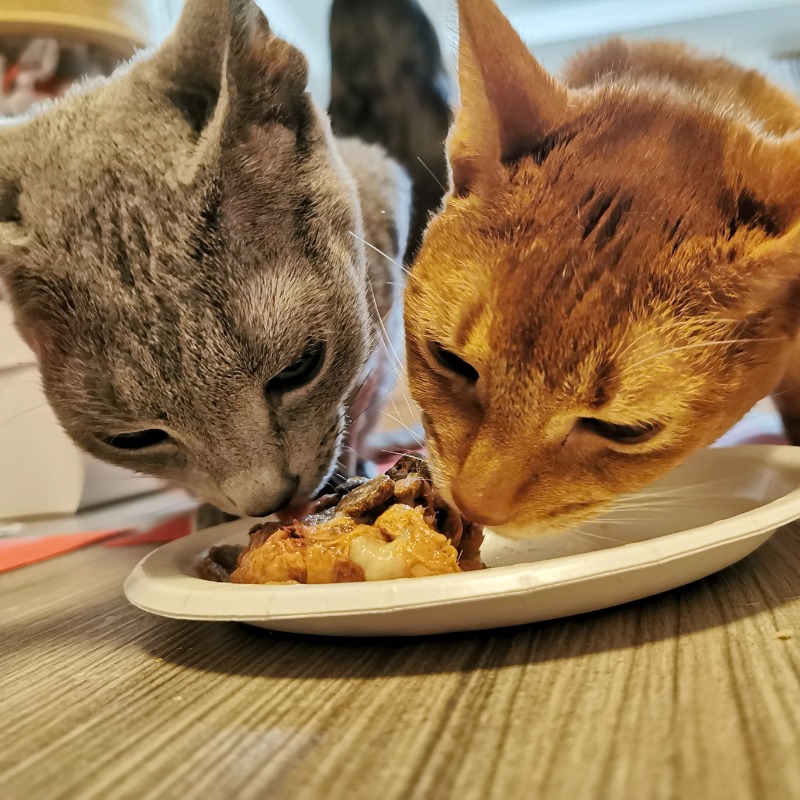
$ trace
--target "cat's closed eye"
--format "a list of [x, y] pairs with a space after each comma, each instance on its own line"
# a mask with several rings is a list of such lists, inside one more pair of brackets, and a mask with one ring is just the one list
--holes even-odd
[[138, 451], [148, 449], [155, 446], [169, 443], [173, 440], [167, 432], [160, 429], [147, 429], [139, 431], [129, 432], [114, 435], [103, 438], [103, 442], [116, 450]]
[[656, 422], [640, 423], [635, 425], [617, 424], [594, 418], [581, 418], [578, 423], [581, 428], [609, 441], [622, 445], [632, 445], [645, 443], [653, 438], [661, 431], [663, 426]]
[[429, 342], [429, 350], [437, 366], [443, 371], [447, 373], [464, 379], [470, 384], [476, 383], [479, 378], [479, 373], [476, 368], [461, 357], [436, 342]]
[[326, 348], [324, 342], [312, 342], [304, 351], [303, 355], [278, 373], [265, 384], [265, 394], [270, 395], [284, 394], [300, 388], [308, 384], [317, 377], [324, 363], [326, 352]]

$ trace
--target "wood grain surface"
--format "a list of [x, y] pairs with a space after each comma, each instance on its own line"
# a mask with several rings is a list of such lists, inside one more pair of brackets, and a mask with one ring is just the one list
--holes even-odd
[[795, 800], [800, 797], [800, 529], [792, 526], [739, 565], [690, 587], [608, 612], [513, 630], [421, 640], [342, 641], [273, 634], [241, 625], [193, 623], [154, 618], [126, 604], [121, 582], [146, 549], [94, 548], [0, 576], [0, 798], [28, 798], [235, 799], [398, 798], [565, 798], [569, 800], [674, 798]]

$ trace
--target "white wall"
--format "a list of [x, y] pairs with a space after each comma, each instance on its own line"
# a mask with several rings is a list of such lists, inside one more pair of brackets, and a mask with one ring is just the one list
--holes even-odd
[[[499, 0], [499, 4], [537, 56], [549, 69], [557, 71], [576, 49], [611, 35], [622, 34], [635, 38], [669, 38], [683, 40], [705, 50], [725, 55], [765, 70], [787, 85], [792, 85], [792, 76], [769, 62], [773, 54], [790, 50], [800, 51], [800, 0]], [[309, 57], [311, 68], [311, 88], [320, 103], [327, 104], [329, 83], [328, 22], [331, 0], [259, 0], [276, 30], [300, 46]], [[457, 17], [454, 0], [419, 0], [435, 24], [451, 69], [455, 68], [457, 40]]]
[[[800, 0], [498, 0], [501, 6], [534, 52], [549, 69], [558, 70], [568, 56], [580, 47], [610, 35], [621, 34], [632, 37], [681, 39], [709, 51], [720, 53], [772, 72], [773, 76], [789, 85], [791, 76], [769, 64], [769, 57], [777, 52], [800, 49]], [[274, 30], [306, 53], [310, 63], [310, 88], [323, 107], [327, 104], [330, 78], [328, 40], [328, 25], [331, 0], [257, 0], [267, 15]], [[436, 25], [450, 67], [454, 69], [457, 37], [457, 19], [454, 0], [419, 0]], [[150, 0], [162, 28], [180, 4], [180, 0]]]

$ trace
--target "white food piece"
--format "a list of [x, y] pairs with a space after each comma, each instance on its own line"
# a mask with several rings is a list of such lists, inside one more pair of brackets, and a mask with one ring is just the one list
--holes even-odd
[[364, 537], [355, 538], [352, 542], [350, 548], [350, 560], [363, 569], [366, 581], [399, 579], [406, 576], [406, 564], [403, 555], [404, 548], [408, 547], [410, 536], [406, 531], [398, 536], [392, 542], [382, 542]]

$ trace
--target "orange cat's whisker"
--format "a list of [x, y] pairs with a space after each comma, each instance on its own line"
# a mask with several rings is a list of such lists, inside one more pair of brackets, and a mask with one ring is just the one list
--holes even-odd
[[407, 431], [411, 436], [413, 440], [417, 442], [420, 446], [424, 445], [424, 441], [419, 437], [416, 431], [415, 431], [398, 417], [396, 417], [390, 413], [382, 409], [381, 414], [391, 420], [395, 422]]
[[772, 342], [779, 342], [784, 340], [780, 337], [765, 337], [761, 338], [743, 339], [737, 338], [715, 341], [699, 342], [668, 349], [651, 355], [627, 367], [629, 371], [651, 361], [684, 351], [714, 347], [749, 343]]
[[623, 545], [629, 543], [625, 540], [591, 533], [590, 532], [581, 530], [582, 531], [575, 531], [571, 532], [571, 536], [577, 538], [588, 538], [603, 543], [608, 542], [614, 545]]
[[691, 487], [676, 487], [671, 489], [644, 491], [633, 495], [623, 495], [617, 499], [616, 503], [639, 502], [643, 499], [658, 499], [673, 496], [677, 494], [689, 496], [693, 494], [708, 494], [708, 489], [716, 485], [722, 485], [730, 483], [728, 477], [715, 480], [702, 482]]

